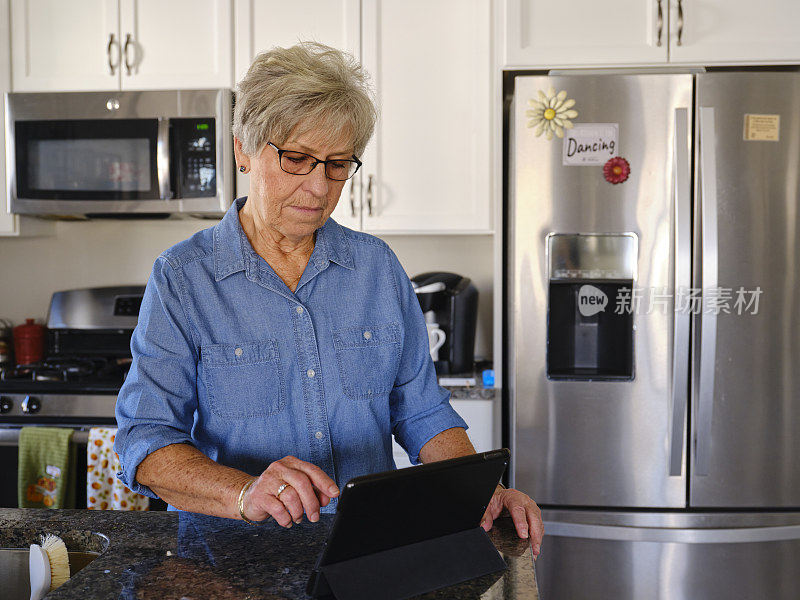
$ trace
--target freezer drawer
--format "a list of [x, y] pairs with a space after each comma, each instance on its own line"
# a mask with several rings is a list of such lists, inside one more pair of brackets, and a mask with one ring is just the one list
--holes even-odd
[[733, 514], [676, 515], [664, 514], [613, 514], [597, 515], [555, 514], [545, 511], [545, 535], [541, 554], [535, 566], [541, 597], [550, 600], [576, 600], [604, 598], [619, 600], [729, 600], [762, 598], [794, 600], [800, 596], [800, 513], [771, 515]]

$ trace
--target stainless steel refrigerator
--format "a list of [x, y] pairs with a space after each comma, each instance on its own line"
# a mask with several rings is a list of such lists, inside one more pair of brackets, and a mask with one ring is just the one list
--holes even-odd
[[546, 536], [536, 568], [543, 600], [593, 598], [637, 599], [800, 598], [800, 152], [800, 73], [755, 71], [670, 74], [577, 74], [521, 75], [508, 79], [508, 200], [506, 210], [507, 391], [509, 401], [513, 483], [544, 507]]

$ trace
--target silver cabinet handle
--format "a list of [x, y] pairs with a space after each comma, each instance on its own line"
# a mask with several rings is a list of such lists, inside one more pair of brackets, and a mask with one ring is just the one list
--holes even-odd
[[373, 215], [373, 208], [372, 204], [373, 196], [373, 176], [369, 174], [368, 178], [367, 195], [367, 199], [368, 215], [371, 216]]
[[129, 47], [133, 42], [132, 36], [129, 32], [126, 36], [123, 53], [124, 53], [125, 65], [127, 71], [127, 75], [131, 76], [132, 72], [133, 64], [129, 60], [129, 53], [128, 51]]
[[[702, 254], [701, 265], [702, 307], [706, 305], [706, 293], [718, 286], [718, 246], [716, 168], [715, 110], [711, 107], [700, 107], [699, 115], [700, 133], [700, 190], [701, 246]], [[695, 472], [698, 476], [707, 476], [709, 471], [715, 380], [717, 317], [713, 311], [701, 316], [700, 329], [699, 379], [697, 383], [697, 409]]]
[[170, 186], [169, 144], [169, 118], [158, 117], [157, 145], [156, 150], [156, 164], [160, 199], [165, 200], [171, 199], [172, 193]]
[[355, 182], [351, 178], [349, 199], [350, 199], [351, 215], [354, 219], [356, 217], [355, 196]]
[[663, 18], [662, 0], [657, 0], [657, 45], [658, 47], [662, 46]]
[[[677, 297], [679, 289], [688, 290], [691, 284], [691, 196], [690, 169], [691, 159], [687, 108], [677, 108], [675, 112], [674, 145], [674, 211], [675, 225], [674, 292], [673, 297]], [[690, 329], [690, 314], [686, 311], [673, 310], [672, 400], [672, 408], [669, 463], [669, 476], [680, 476], [682, 472], [687, 400], [687, 386], [689, 366], [688, 354]]]
[[[107, 54], [109, 70], [111, 75], [114, 75], [117, 67], [119, 66], [121, 57], [120, 54], [119, 42], [115, 38], [115, 34], [111, 33], [109, 37], [107, 48]], [[116, 47], [117, 51], [117, 62], [115, 65], [112, 60], [112, 47]]]
[[677, 45], [680, 46], [682, 45], [682, 35], [684, 23], [682, 4], [682, 0], [678, 0], [678, 5], [677, 28]]

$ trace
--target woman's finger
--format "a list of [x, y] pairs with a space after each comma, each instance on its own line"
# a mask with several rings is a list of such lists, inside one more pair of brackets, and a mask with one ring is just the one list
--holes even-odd
[[315, 492], [318, 500], [321, 507], [325, 507], [330, 503], [331, 499], [328, 495], [315, 488]]
[[531, 535], [532, 548], [534, 556], [537, 556], [541, 550], [541, 546], [544, 534], [544, 528], [541, 516], [541, 512], [535, 504], [528, 511], [529, 530]]
[[282, 503], [265, 489], [264, 480], [260, 479], [246, 492], [244, 500], [244, 514], [254, 521], [262, 521], [271, 516], [280, 525], [284, 527], [290, 527], [292, 523], [292, 518], [290, 514]]
[[277, 462], [270, 466], [281, 479], [292, 487], [299, 497], [304, 511], [310, 521], [314, 522], [318, 521], [319, 517], [320, 504], [315, 493], [314, 488], [309, 478], [305, 472], [291, 468], [279, 462]]
[[322, 469], [315, 465], [292, 456], [289, 456], [281, 460], [286, 466], [304, 472], [309, 479], [314, 487], [331, 497], [335, 497], [339, 495], [339, 490], [335, 483]]
[[515, 504], [508, 508], [518, 534], [520, 538], [527, 539], [529, 536], [529, 529], [527, 512], [525, 506], [520, 504]]
[[279, 494], [275, 494], [276, 498], [284, 505], [290, 514], [292, 519], [296, 523], [300, 523], [302, 520], [304, 510], [300, 497], [291, 485], [287, 485]]

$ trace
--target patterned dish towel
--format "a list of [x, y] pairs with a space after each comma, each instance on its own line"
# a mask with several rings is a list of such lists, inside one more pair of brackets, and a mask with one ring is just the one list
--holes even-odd
[[87, 508], [98, 510], [133, 510], [140, 511], [149, 509], [149, 498], [132, 491], [116, 478], [116, 473], [121, 470], [118, 455], [114, 452], [113, 447], [117, 428], [90, 428], [87, 447]]
[[18, 504], [20, 508], [75, 508], [75, 471], [76, 467], [75, 448], [72, 442], [73, 430], [65, 428], [24, 427], [20, 430], [19, 443], [18, 482]]

